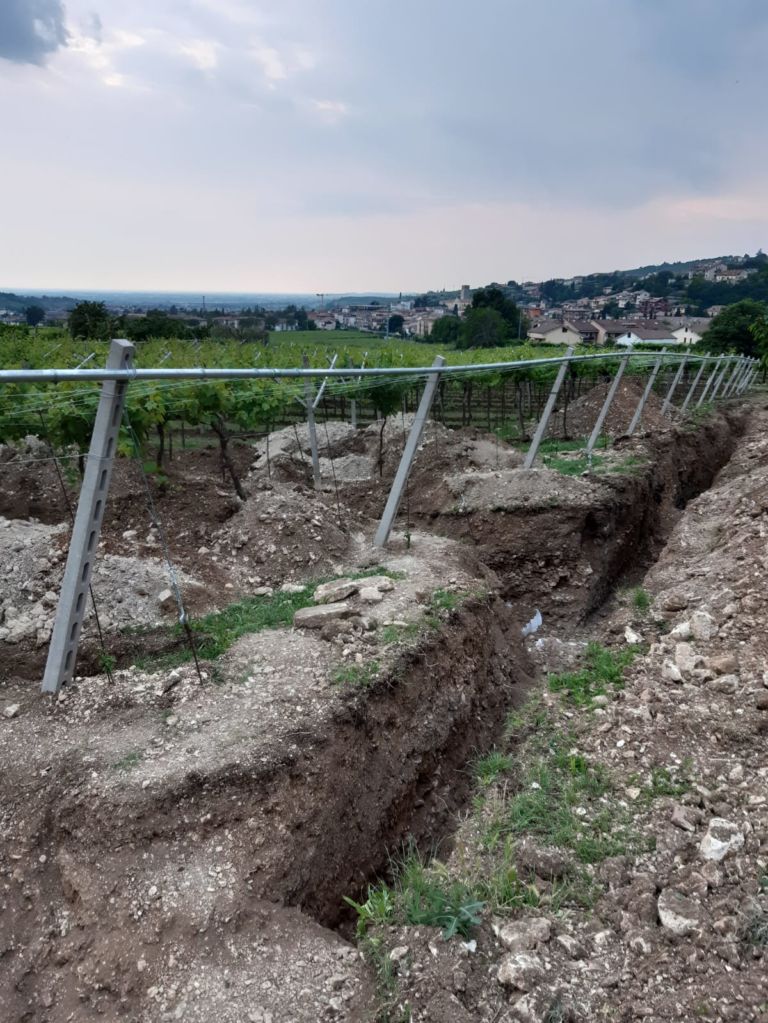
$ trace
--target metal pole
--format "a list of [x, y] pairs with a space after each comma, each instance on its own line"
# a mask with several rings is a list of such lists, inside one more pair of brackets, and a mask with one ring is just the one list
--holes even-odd
[[[420, 443], [439, 379], [439, 373], [432, 373], [427, 380], [423, 394], [391, 488], [383, 514], [374, 538], [374, 546], [383, 547], [388, 540], [417, 449]], [[436, 356], [432, 367], [437, 368], [444, 365], [445, 359], [441, 356]]]
[[664, 401], [661, 412], [664, 416], [669, 409], [672, 403], [672, 398], [681, 378], [688, 360], [687, 353], [683, 358], [674, 377]]
[[745, 371], [748, 365], [748, 360], [743, 356], [737, 363], [734, 373], [728, 382], [722, 396], [724, 397], [729, 397], [733, 394], [738, 383]]
[[745, 393], [750, 387], [755, 376], [759, 369], [759, 363], [757, 360], [753, 360], [752, 364], [741, 384], [739, 391], [740, 394]]
[[714, 402], [727, 373], [728, 369], [729, 369], [730, 357], [725, 357], [725, 360], [722, 371], [716, 381], [710, 396], [710, 401]]
[[696, 404], [697, 408], [701, 407], [709, 391], [710, 387], [713, 383], [715, 378], [720, 371], [724, 357], [721, 355], [716, 360], [712, 371], [708, 377], [703, 390]]
[[632, 436], [640, 422], [643, 411], [660, 368], [662, 366], [666, 352], [666, 348], [664, 348], [654, 365], [643, 393], [634, 414], [627, 432], [627, 436]]
[[[321, 478], [318, 449], [313, 391], [311, 381], [306, 377], [304, 385], [306, 414], [313, 473], [314, 487], [318, 492], [321, 488]], [[303, 356], [303, 364], [308, 368], [308, 358]]]
[[[128, 384], [124, 381], [105, 381], [102, 388], [80, 493], [42, 685], [42, 692], [55, 693], [73, 677], [79, 640], [86, 604], [86, 598], [98, 545]], [[111, 369], [131, 369], [135, 348], [128, 340], [112, 340], [106, 366]]]
[[708, 360], [705, 358], [700, 367], [694, 379], [683, 403], [679, 410], [681, 414], [685, 412], [695, 392]]
[[735, 388], [735, 393], [740, 395], [744, 391], [744, 387], [753, 370], [754, 361], [751, 357], [746, 360], [746, 367]]
[[586, 451], [587, 455], [591, 456], [593, 449], [602, 429], [605, 420], [618, 387], [629, 360], [629, 353], [622, 358], [599, 415], [587, 444]]
[[561, 364], [546, 403], [532, 441], [525, 458], [523, 467], [528, 470], [532, 467], [537, 456], [540, 444], [545, 434], [551, 414], [569, 366], [569, 359], [575, 348], [568, 347], [566, 353], [566, 360]]

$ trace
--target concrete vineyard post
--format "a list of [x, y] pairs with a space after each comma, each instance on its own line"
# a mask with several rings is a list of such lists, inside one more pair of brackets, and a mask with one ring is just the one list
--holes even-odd
[[590, 457], [599, 436], [616, 392], [629, 360], [629, 354], [627, 354], [621, 360], [598, 417], [586, 447], [586, 453]]
[[705, 369], [708, 359], [709, 358], [704, 358], [694, 379], [683, 403], [680, 409], [681, 414], [685, 412], [694, 394]]
[[[422, 397], [412, 425], [385, 508], [374, 539], [374, 546], [383, 547], [388, 540], [408, 478], [413, 460], [420, 442], [433, 401], [439, 378], [439, 373], [432, 373], [428, 377]], [[433, 368], [445, 365], [445, 358], [438, 355], [433, 362]]]
[[567, 347], [565, 360], [560, 366], [530, 446], [525, 458], [524, 469], [530, 469], [533, 465], [536, 458], [540, 444], [545, 434], [551, 414], [554, 408], [556, 400], [569, 367], [569, 361], [574, 351], [573, 347]]
[[[125, 402], [128, 381], [105, 380], [102, 387], [70, 542], [57, 611], [42, 684], [42, 692], [55, 693], [73, 677], [80, 634], [86, 606], [86, 599], [99, 540]], [[112, 340], [106, 365], [107, 369], [131, 369], [135, 348], [128, 340]]]
[[663, 363], [666, 352], [666, 347], [661, 352], [653, 367], [643, 393], [634, 414], [627, 432], [627, 436], [632, 436], [640, 422], [643, 411], [659, 371]]

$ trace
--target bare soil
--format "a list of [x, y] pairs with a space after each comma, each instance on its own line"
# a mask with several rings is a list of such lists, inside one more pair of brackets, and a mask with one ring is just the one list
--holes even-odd
[[[533, 690], [535, 674], [577, 660], [590, 627], [622, 644], [627, 623], [654, 644], [633, 666], [625, 693], [578, 725], [586, 753], [639, 775], [692, 744], [697, 772], [696, 841], [713, 812], [732, 815], [747, 837], [741, 859], [706, 908], [708, 921], [739, 914], [765, 859], [759, 774], [763, 717], [755, 705], [760, 647], [739, 652], [738, 684], [755, 706], [734, 729], [711, 730], [732, 703], [733, 693], [707, 692], [708, 678], [690, 675], [680, 687], [658, 677], [674, 650], [665, 625], [634, 621], [625, 604], [603, 607], [619, 583], [636, 582], [658, 555], [658, 607], [669, 604], [664, 574], [690, 588], [684, 608], [707, 608], [718, 620], [717, 642], [702, 646], [702, 669], [759, 630], [762, 556], [765, 413], [737, 408], [696, 428], [668, 428], [619, 448], [636, 459], [624, 473], [567, 478], [545, 469], [523, 475], [518, 451], [481, 432], [429, 427], [417, 459], [399, 532], [384, 555], [367, 545], [402, 449], [402, 423], [329, 431], [327, 459], [364, 458], [370, 477], [327, 478], [319, 495], [308, 486], [308, 462], [289, 434], [275, 440], [270, 456], [244, 448], [237, 455], [250, 497], [243, 505], [212, 480], [218, 464], [214, 452], [186, 452], [168, 466], [168, 483], [151, 485], [171, 549], [201, 610], [220, 607], [255, 590], [359, 571], [389, 571], [394, 587], [369, 601], [358, 593], [349, 598], [349, 615], [319, 630], [281, 629], [243, 637], [198, 678], [191, 666], [153, 672], [121, 667], [111, 683], [85, 658], [80, 679], [55, 702], [38, 697], [36, 671], [46, 643], [37, 636], [2, 649], [15, 661], [0, 683], [0, 1019], [37, 1023], [110, 1019], [149, 1023], [159, 1019], [247, 1021], [374, 1020], [382, 994], [373, 971], [353, 943], [344, 895], [359, 897], [404, 842], [441, 853], [459, 876], [474, 837], [459, 826], [475, 784], [467, 765], [502, 739], [506, 716]], [[499, 984], [496, 974], [505, 950], [486, 914], [474, 950], [431, 929], [396, 928], [384, 934], [389, 949], [408, 946], [397, 995], [416, 1020], [547, 1020], [556, 1002], [566, 1018], [592, 1020], [613, 1006], [618, 1019], [692, 1019], [696, 971], [723, 986], [708, 1019], [759, 1019], [761, 955], [732, 949], [710, 973], [714, 937], [699, 956], [649, 918], [641, 922], [651, 950], [629, 969], [640, 944], [622, 916], [649, 874], [663, 886], [701, 897], [690, 831], [686, 847], [662, 840], [657, 858], [604, 866], [604, 899], [595, 910], [609, 940], [571, 909], [552, 917], [553, 933], [573, 934], [584, 954], [574, 959], [552, 944], [543, 953], [543, 980], [530, 993]], [[163, 541], [144, 516], [144, 498], [128, 464], [120, 468], [102, 549], [144, 565], [157, 562]], [[26, 485], [35, 504], [21, 499], [22, 482], [1, 509], [10, 521], [54, 500], [42, 462]], [[19, 560], [34, 585], [55, 586], [59, 555], [43, 567]], [[744, 797], [720, 797], [735, 764], [718, 765], [733, 754], [743, 766]], [[636, 814], [637, 825], [659, 835], [669, 804]], [[685, 530], [717, 514], [721, 530], [696, 545]], [[520, 629], [538, 607], [545, 631], [525, 644]], [[161, 624], [169, 618], [148, 591], [138, 612]], [[731, 617], [711, 595], [713, 578], [733, 595]], [[742, 971], [748, 966], [743, 1003], [725, 974]], [[573, 726], [573, 711], [549, 699], [551, 711]], [[660, 978], [674, 987], [675, 999], [661, 1002]], [[712, 491], [705, 492], [736, 449], [737, 454]], [[750, 1015], [728, 1015], [721, 1003], [749, 1009]], [[715, 561], [720, 537], [728, 537], [727, 556]]]

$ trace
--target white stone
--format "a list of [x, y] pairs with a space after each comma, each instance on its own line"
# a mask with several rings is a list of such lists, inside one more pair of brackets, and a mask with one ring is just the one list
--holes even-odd
[[507, 987], [511, 987], [521, 991], [530, 991], [541, 979], [544, 973], [541, 960], [536, 956], [526, 952], [519, 952], [506, 955], [498, 969], [497, 976], [498, 982]]
[[322, 584], [316, 588], [312, 599], [318, 604], [324, 604], [342, 601], [356, 593], [359, 588], [359, 583], [353, 580], [347, 579], [341, 579]]
[[696, 666], [699, 657], [695, 652], [689, 643], [682, 642], [675, 645], [674, 662], [677, 667], [684, 675], [692, 672]]
[[367, 603], [379, 603], [383, 601], [383, 595], [377, 588], [365, 586], [360, 589], [359, 594], [361, 600]]
[[702, 921], [702, 914], [698, 906], [691, 900], [677, 891], [667, 888], [660, 893], [657, 904], [659, 919], [663, 927], [676, 936], [684, 936], [701, 927]]
[[545, 917], [535, 917], [517, 920], [500, 928], [498, 935], [503, 945], [511, 952], [518, 952], [530, 950], [541, 944], [548, 942], [551, 934], [551, 924]]
[[683, 681], [683, 677], [679, 668], [672, 661], [666, 660], [662, 667], [662, 678], [668, 681], [679, 683]]
[[20, 707], [19, 704], [8, 704], [4, 709], [3, 713], [4, 717], [10, 719], [15, 717], [18, 715]]
[[672, 629], [670, 633], [670, 636], [685, 642], [690, 639], [692, 634], [691, 625], [689, 621], [686, 620], [681, 622]]
[[627, 626], [624, 631], [624, 637], [627, 644], [632, 645], [637, 645], [642, 643], [643, 637], [629, 626]]
[[713, 861], [721, 861], [732, 852], [736, 851], [744, 845], [744, 835], [735, 823], [724, 819], [715, 817], [710, 820], [707, 831], [701, 841], [699, 848], [700, 853], [703, 859]]
[[284, 583], [280, 588], [280, 592], [295, 595], [303, 592], [305, 588], [303, 585], [291, 583]]
[[158, 594], [157, 601], [161, 608], [167, 610], [173, 606], [175, 601], [173, 591], [170, 589], [165, 589]]
[[712, 616], [705, 611], [697, 610], [691, 616], [690, 621], [691, 631], [694, 639], [705, 642], [717, 635], [718, 629]]
[[392, 579], [386, 576], [372, 576], [361, 579], [360, 583], [366, 587], [372, 587], [382, 592], [390, 592], [395, 589], [395, 585]]
[[302, 608], [296, 611], [293, 624], [295, 628], [304, 628], [319, 629], [328, 622], [349, 617], [353, 612], [349, 605], [345, 601], [313, 607]]

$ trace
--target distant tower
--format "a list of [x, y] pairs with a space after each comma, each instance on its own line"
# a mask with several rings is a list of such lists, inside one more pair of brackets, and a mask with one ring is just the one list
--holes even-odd
[[204, 315], [206, 312], [206, 298], [203, 294], [202, 299], [202, 308]]
[[460, 293], [460, 301], [465, 302], [471, 301], [470, 287], [467, 283], [461, 286]]

